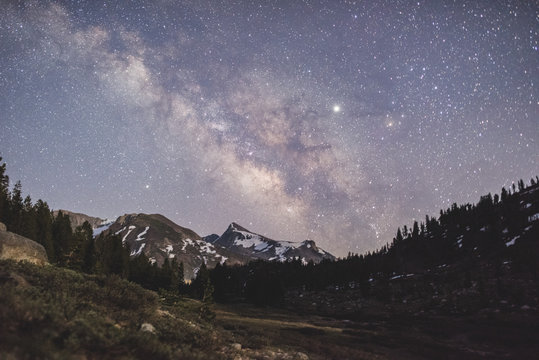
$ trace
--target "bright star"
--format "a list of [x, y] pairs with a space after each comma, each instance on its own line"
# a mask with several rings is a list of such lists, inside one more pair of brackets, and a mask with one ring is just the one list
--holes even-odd
[[333, 108], [333, 112], [335, 113], [339, 113], [341, 111], [341, 107], [338, 105], [334, 105]]

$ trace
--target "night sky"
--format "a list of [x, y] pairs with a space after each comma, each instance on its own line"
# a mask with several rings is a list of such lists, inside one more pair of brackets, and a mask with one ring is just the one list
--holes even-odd
[[480, 195], [497, 192], [521, 178], [527, 182], [539, 172], [539, 4], [535, 1], [186, 1], [2, 1], [0, 7], [0, 154], [4, 159], [12, 183], [21, 179], [24, 193], [47, 201], [52, 208], [72, 210], [107, 219], [131, 212], [160, 213], [202, 235], [223, 232], [231, 221], [275, 239], [299, 241], [309, 238], [337, 256], [377, 249], [392, 239], [398, 227], [435, 214], [454, 203], [477, 202]]

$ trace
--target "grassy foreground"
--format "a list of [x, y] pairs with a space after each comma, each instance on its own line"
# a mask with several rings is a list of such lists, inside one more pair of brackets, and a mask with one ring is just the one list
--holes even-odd
[[295, 347], [265, 346], [254, 338], [250, 340], [241, 332], [229, 331], [235, 326], [221, 326], [226, 317], [209, 322], [200, 318], [202, 302], [169, 294], [158, 294], [115, 276], [108, 277], [89, 275], [50, 265], [40, 266], [24, 262], [0, 260], [0, 359], [223, 359], [272, 359], [291, 360], [308, 358]]
[[[62, 359], [66, 358], [93, 359], [143, 358], [162, 359], [178, 358], [195, 359], [220, 359], [224, 357], [220, 350], [224, 341], [217, 336], [212, 326], [198, 319], [200, 303], [187, 300], [181, 301], [173, 306], [167, 306], [155, 292], [146, 290], [137, 285], [116, 277], [91, 276], [52, 266], [40, 266], [10, 261], [0, 261], [0, 359], [9, 356], [19, 359], [30, 358]], [[154, 331], [140, 331], [143, 323], [152, 324]]]
[[370, 304], [352, 320], [239, 304], [214, 306], [216, 317], [211, 323], [199, 319], [201, 303], [194, 300], [161, 295], [119, 278], [88, 275], [53, 266], [41, 266], [2, 260], [0, 264], [0, 359], [275, 359], [301, 360], [336, 359], [505, 359], [534, 358], [539, 352], [539, 324], [536, 311], [494, 312], [463, 316], [442, 316], [431, 314], [412, 314], [377, 303]]

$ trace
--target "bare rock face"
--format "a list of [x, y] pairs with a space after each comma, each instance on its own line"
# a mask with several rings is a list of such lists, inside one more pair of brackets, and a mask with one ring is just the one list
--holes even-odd
[[85, 214], [72, 212], [67, 210], [57, 210], [53, 212], [53, 216], [57, 217], [60, 211], [65, 215], [69, 216], [71, 224], [73, 231], [79, 226], [80, 226], [86, 221], [88, 221], [92, 227], [92, 228], [96, 228], [102, 225], [106, 220], [96, 217], [89, 216]]
[[19, 235], [6, 231], [6, 228], [4, 224], [0, 223], [0, 259], [10, 259], [18, 261], [22, 260], [41, 265], [48, 264], [48, 259], [45, 250], [43, 246], [34, 241]]

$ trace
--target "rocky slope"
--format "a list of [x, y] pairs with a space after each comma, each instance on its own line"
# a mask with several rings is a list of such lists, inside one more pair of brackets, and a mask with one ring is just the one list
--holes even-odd
[[205, 241], [195, 232], [187, 228], [181, 227], [162, 215], [156, 214], [127, 214], [121, 216], [104, 231], [105, 234], [115, 234], [122, 237], [122, 242], [131, 249], [131, 256], [136, 256], [143, 253], [153, 262], [162, 265], [166, 258], [171, 259], [176, 259], [178, 263], [183, 261], [185, 278], [190, 280], [196, 273], [203, 262], [210, 268], [219, 263], [223, 264], [225, 261], [230, 264], [245, 262], [242, 256], [237, 256], [233, 253]]
[[93, 217], [85, 214], [73, 212], [66, 210], [55, 210], [52, 214], [56, 217], [60, 211], [65, 215], [68, 215], [70, 219], [72, 228], [74, 231], [77, 227], [82, 225], [86, 221], [88, 221], [92, 227], [92, 228], [96, 229], [101, 227], [109, 221], [98, 217]]

